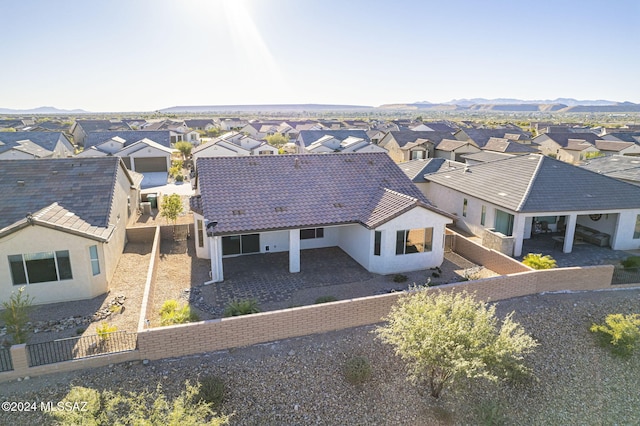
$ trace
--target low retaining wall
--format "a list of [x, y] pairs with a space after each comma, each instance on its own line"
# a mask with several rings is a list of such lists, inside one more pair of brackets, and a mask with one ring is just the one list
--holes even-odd
[[156, 226], [146, 226], [144, 227], [131, 227], [126, 229], [126, 237], [128, 242], [135, 243], [147, 243], [153, 241], [154, 235], [156, 231]]
[[447, 228], [447, 234], [453, 235], [453, 251], [474, 263], [481, 265], [501, 275], [532, 271], [532, 269], [518, 261], [497, 251], [483, 247], [481, 244], [476, 243]]
[[161, 232], [161, 227], [154, 227], [153, 241], [150, 261], [148, 268], [143, 295], [138, 326], [138, 331], [144, 330], [146, 321], [149, 306], [153, 306], [154, 301], [152, 289], [155, 288], [155, 284], [157, 276], [157, 271], [160, 260]]

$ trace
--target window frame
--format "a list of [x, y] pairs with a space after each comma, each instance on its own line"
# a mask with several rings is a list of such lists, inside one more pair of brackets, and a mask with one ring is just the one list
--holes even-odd
[[[99, 275], [101, 272], [100, 266], [99, 255], [97, 247], [97, 245], [93, 245], [89, 247], [90, 263], [91, 263], [92, 275], [94, 276]], [[95, 251], [95, 255], [94, 257], [94, 253]]]
[[[54, 250], [52, 251], [46, 251], [30, 253], [11, 254], [7, 256], [12, 281], [12, 285], [28, 285], [73, 280], [73, 273], [69, 250]], [[52, 260], [53, 269], [44, 271], [36, 269], [43, 267], [35, 262], [43, 262], [48, 260]], [[42, 278], [46, 273], [55, 274], [55, 279], [51, 280], [45, 280], [35, 277], [39, 274]], [[16, 282], [16, 273], [22, 272], [19, 282]], [[16, 268], [18, 264], [22, 264], [22, 268]], [[30, 262], [34, 262], [29, 265]]]
[[463, 198], [463, 202], [462, 215], [463, 217], [467, 217], [468, 204], [468, 200], [467, 198]]
[[[402, 230], [396, 230], [396, 255], [402, 255], [432, 252], [433, 250], [433, 227], [428, 227], [424, 228], [418, 228]], [[422, 239], [421, 250], [419, 244], [415, 244], [409, 245], [410, 241], [410, 234], [418, 231], [422, 231]], [[407, 247], [413, 247], [416, 251], [407, 252]]]
[[376, 256], [380, 256], [381, 254], [382, 231], [374, 231], [374, 250], [373, 255]]
[[481, 211], [480, 222], [481, 226], [485, 226], [486, 220], [486, 205], [482, 205], [481, 207]]
[[636, 217], [636, 221], [633, 235], [633, 239], [640, 239], [640, 215], [639, 213]]
[[300, 231], [299, 236], [300, 240], [304, 240], [324, 238], [324, 227], [319, 227], [317, 228], [306, 228], [300, 229]]

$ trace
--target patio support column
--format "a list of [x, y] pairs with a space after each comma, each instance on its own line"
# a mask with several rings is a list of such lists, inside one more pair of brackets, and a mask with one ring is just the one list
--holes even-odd
[[514, 257], [518, 257], [522, 255], [523, 242], [526, 219], [522, 214], [516, 214], [514, 218], [513, 231], [514, 242], [513, 255]]
[[571, 214], [567, 216], [567, 220], [565, 234], [564, 238], [563, 253], [571, 253], [572, 251], [573, 243], [575, 232], [577, 218], [577, 214]]
[[300, 272], [300, 229], [290, 229], [289, 232], [289, 272], [294, 273]]
[[135, 159], [133, 157], [129, 156], [130, 160], [130, 164], [132, 172], [133, 171], [135, 171]]
[[220, 236], [209, 237], [210, 261], [211, 263], [211, 280], [206, 283], [222, 282], [224, 278], [223, 277], [222, 250], [222, 241]]

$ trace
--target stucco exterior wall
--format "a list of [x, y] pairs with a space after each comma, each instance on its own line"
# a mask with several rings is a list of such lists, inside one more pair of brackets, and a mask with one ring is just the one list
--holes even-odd
[[640, 249], [640, 238], [633, 239], [635, 226], [638, 215], [640, 215], [640, 209], [635, 210], [628, 210], [620, 213], [617, 225], [617, 233], [614, 239], [612, 234], [611, 246], [615, 250], [631, 250]]
[[[25, 286], [27, 293], [35, 298], [34, 304], [41, 304], [86, 299], [95, 297], [107, 291], [108, 280], [107, 261], [117, 264], [117, 259], [108, 259], [112, 252], [103, 250], [104, 243], [37, 225], [27, 227], [13, 233], [0, 240], [0, 302], [8, 301], [12, 291], [17, 291], [22, 285], [13, 285], [12, 277], [7, 256], [12, 255], [56, 251], [68, 250], [71, 264], [72, 279], [67, 280], [29, 284]], [[93, 245], [98, 245], [101, 274], [94, 276], [92, 274], [89, 247]]]

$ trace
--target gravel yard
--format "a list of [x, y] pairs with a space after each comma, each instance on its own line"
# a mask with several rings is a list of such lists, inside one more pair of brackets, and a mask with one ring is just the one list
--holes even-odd
[[[89, 300], [40, 305], [36, 305], [30, 315], [31, 322], [38, 332], [30, 334], [28, 343], [36, 343], [81, 335], [90, 335], [96, 333], [96, 327], [103, 322], [90, 320], [93, 315], [102, 312], [109, 315], [103, 320], [108, 323], [117, 327], [119, 331], [136, 332], [137, 330], [146, 276], [151, 254], [151, 243], [128, 243], [118, 264], [108, 293]], [[123, 301], [124, 311], [110, 312], [109, 307], [118, 296], [123, 296], [119, 300]], [[65, 329], [57, 331], [46, 331], [57, 327]]]
[[[195, 381], [203, 375], [217, 375], [224, 378], [231, 393], [221, 411], [234, 414], [232, 425], [278, 424], [287, 425], [421, 425], [480, 424], [475, 410], [482, 402], [491, 401], [502, 410], [507, 425], [534, 425], [543, 424], [566, 425], [640, 424], [640, 352], [627, 359], [616, 358], [596, 343], [588, 328], [593, 321], [602, 321], [607, 314], [640, 312], [640, 289], [629, 290], [537, 295], [498, 302], [498, 313], [500, 317], [515, 309], [515, 317], [541, 344], [528, 360], [538, 379], [522, 385], [498, 385], [477, 381], [462, 384], [458, 392], [446, 391], [440, 401], [430, 399], [405, 380], [403, 363], [372, 335], [373, 326], [363, 327], [190, 357], [157, 361], [145, 365], [134, 363], [35, 378], [3, 384], [0, 393], [8, 401], [56, 401], [63, 397], [72, 385], [123, 390], [154, 389], [159, 382], [168, 395], [174, 395], [180, 391], [185, 380]], [[343, 362], [355, 355], [367, 356], [373, 369], [372, 379], [360, 387], [348, 384], [340, 373]], [[0, 424], [25, 425], [52, 423], [43, 413], [0, 413]]]

